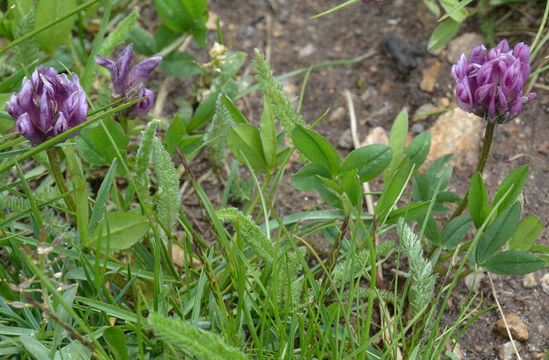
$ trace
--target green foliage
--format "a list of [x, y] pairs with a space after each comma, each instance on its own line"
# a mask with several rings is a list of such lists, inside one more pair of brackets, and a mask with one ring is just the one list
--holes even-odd
[[90, 242], [84, 245], [96, 249], [107, 248], [114, 250], [123, 250], [131, 247], [145, 235], [149, 228], [149, 224], [146, 217], [138, 214], [126, 212], [114, 212], [108, 214], [97, 226], [93, 234], [90, 238]]
[[[58, 46], [66, 41], [76, 19], [77, 18], [73, 16], [61, 22], [38, 34], [36, 40], [43, 51], [51, 57], [52, 57]], [[59, 19], [63, 15], [76, 7], [76, 0], [40, 0], [36, 9], [36, 21], [35, 19], [36, 28], [40, 28], [53, 20]]]
[[155, 170], [157, 187], [157, 191], [155, 195], [156, 211], [160, 222], [165, 226], [166, 230], [173, 233], [179, 217], [179, 211], [181, 204], [179, 189], [179, 176], [176, 170], [169, 154], [158, 138], [153, 138], [153, 150], [152, 157], [155, 164]]
[[430, 303], [433, 298], [436, 274], [433, 274], [431, 263], [423, 257], [423, 251], [421, 243], [416, 234], [401, 220], [398, 226], [398, 231], [401, 242], [403, 254], [408, 258], [410, 266], [410, 278], [409, 299], [412, 310], [417, 313]]
[[221, 360], [230, 359], [248, 359], [239, 350], [231, 346], [227, 345], [219, 335], [199, 329], [188, 323], [178, 319], [166, 317], [156, 313], [151, 313], [148, 318], [149, 324], [153, 331], [165, 342], [181, 351], [191, 354], [201, 359]]
[[263, 94], [272, 105], [274, 117], [279, 120], [283, 128], [289, 133], [292, 131], [295, 125], [304, 125], [304, 122], [300, 114], [296, 113], [290, 101], [284, 92], [282, 84], [275, 78], [264, 57], [259, 51], [256, 51], [253, 62], [257, 81]]
[[222, 95], [220, 95], [217, 100], [216, 105], [216, 110], [212, 120], [204, 137], [204, 140], [207, 145], [208, 151], [207, 149], [208, 158], [213, 165], [218, 168], [226, 161], [227, 153], [226, 154], [227, 146], [227, 134], [229, 129], [234, 123], [230, 114], [226, 106], [222, 100]]
[[253, 248], [257, 255], [261, 257], [264, 262], [268, 264], [272, 263], [275, 257], [275, 250], [271, 242], [254, 222], [249, 217], [245, 216], [236, 208], [225, 208], [217, 211], [216, 213], [220, 220], [230, 222], [235, 226], [236, 234], [241, 237], [247, 245]]

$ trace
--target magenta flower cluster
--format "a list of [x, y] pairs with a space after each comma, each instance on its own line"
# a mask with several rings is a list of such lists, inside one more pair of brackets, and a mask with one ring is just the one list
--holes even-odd
[[115, 97], [121, 97], [129, 101], [144, 97], [148, 97], [139, 102], [132, 107], [130, 114], [136, 116], [140, 116], [144, 115], [150, 111], [154, 104], [154, 93], [149, 89], [142, 87], [143, 82], [159, 64], [163, 56], [153, 56], [131, 67], [131, 63], [133, 55], [133, 44], [130, 44], [122, 51], [116, 60], [111, 60], [102, 56], [98, 56], [94, 59], [99, 65], [104, 67], [111, 72]]
[[520, 114], [523, 105], [533, 100], [537, 94], [531, 92], [524, 97], [522, 89], [530, 74], [530, 47], [522, 42], [517, 44], [511, 51], [506, 40], [502, 40], [496, 47], [489, 50], [482, 44], [471, 51], [469, 59], [463, 53], [457, 64], [453, 65], [451, 72], [457, 83], [456, 94], [458, 106], [467, 112], [471, 112], [489, 121], [496, 121], [500, 123], [505, 123]]
[[86, 95], [81, 86], [77, 74], [73, 74], [70, 81], [66, 74], [58, 74], [55, 69], [40, 66], [33, 73], [30, 79], [24, 78], [20, 92], [13, 95], [6, 105], [6, 111], [16, 120], [16, 128], [19, 133], [30, 141], [32, 145], [37, 145], [66, 131], [84, 122], [88, 111], [88, 106]]

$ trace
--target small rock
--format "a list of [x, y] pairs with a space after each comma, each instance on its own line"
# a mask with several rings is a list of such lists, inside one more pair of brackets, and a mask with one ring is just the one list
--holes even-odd
[[419, 86], [421, 90], [430, 93], [432, 93], [434, 89], [437, 82], [437, 77], [440, 72], [441, 66], [440, 62], [436, 61], [435, 63], [423, 71], [422, 79], [421, 80]]
[[481, 140], [483, 134], [482, 121], [480, 117], [467, 113], [459, 108], [453, 110], [440, 115], [434, 124], [429, 130], [432, 139], [431, 144], [431, 150], [427, 158], [427, 162], [431, 162], [441, 156], [448, 154], [453, 154], [450, 164], [459, 169], [473, 167], [477, 162]]
[[475, 274], [474, 272], [469, 274], [464, 278], [464, 282], [467, 288], [470, 290], [472, 289], [474, 292], [478, 292], [480, 285], [481, 281], [486, 277], [485, 271], [483, 270], [478, 270], [476, 274], [476, 280], [475, 278]]
[[411, 131], [416, 134], [417, 134], [421, 133], [425, 131], [425, 126], [423, 124], [419, 123], [414, 123], [411, 127]]
[[548, 154], [549, 150], [549, 142], [547, 141], [545, 141], [537, 147], [537, 152], [539, 152], [541, 154]]
[[352, 137], [351, 129], [347, 129], [342, 135], [339, 140], [337, 145], [341, 148], [346, 149], [350, 149], [354, 148]]
[[450, 107], [450, 99], [449, 99], [446, 97], [442, 97], [439, 101], [440, 106], [444, 108], [448, 107], [449, 105]]
[[373, 100], [378, 96], [377, 90], [373, 87], [368, 87], [360, 96], [360, 100], [364, 103], [368, 105], [372, 105], [373, 104]]
[[[509, 327], [509, 330], [514, 340], [527, 341], [529, 338], [529, 334], [528, 329], [526, 325], [521, 318], [517, 316], [509, 313], [506, 317], [507, 323]], [[504, 320], [500, 318], [496, 323], [493, 330], [505, 337], [508, 338], [508, 335]]]
[[388, 137], [386, 132], [382, 127], [378, 126], [373, 129], [372, 130], [366, 137], [362, 145], [380, 144], [387, 145], [388, 143]]
[[539, 360], [543, 359], [546, 353], [544, 352], [536, 352], [531, 354], [533, 360]]
[[418, 122], [422, 122], [429, 118], [429, 116], [422, 116], [422, 115], [434, 112], [434, 111], [438, 110], [436, 106], [430, 103], [426, 103], [428, 104], [424, 104], [417, 108], [417, 109], [414, 114], [414, 121]]
[[[449, 42], [447, 46], [446, 57], [450, 63], [454, 64], [457, 63], [462, 53], [464, 53], [466, 49], [470, 50], [484, 42], [484, 40], [482, 36], [476, 33], [466, 33], [460, 36], [455, 38]], [[469, 56], [469, 53], [466, 53], [466, 56]]]
[[[498, 350], [498, 356], [499, 360], [512, 360], [516, 358], [515, 349], [514, 351], [513, 345], [511, 341], [508, 342], [500, 346]], [[520, 351], [521, 347], [520, 343], [515, 342], [515, 345], [517, 349], [517, 351]]]
[[248, 26], [246, 29], [246, 33], [245, 31], [246, 37], [251, 37], [255, 35], [257, 31], [252, 26]]
[[542, 289], [545, 293], [549, 294], [549, 273], [546, 273], [542, 278], [541, 283]]
[[524, 276], [522, 282], [523, 286], [528, 289], [533, 288], [537, 285], [536, 280], [534, 274], [531, 273]]
[[391, 90], [391, 84], [387, 82], [386, 82], [382, 84], [380, 90], [381, 90], [381, 94], [382, 96], [386, 96]]
[[386, 34], [382, 36], [381, 46], [382, 52], [392, 60], [398, 72], [403, 75], [408, 75], [412, 69], [413, 69], [417, 66], [416, 57], [423, 55], [419, 50], [421, 47], [412, 42], [390, 34]]
[[299, 50], [298, 55], [301, 58], [306, 57], [313, 54], [316, 50], [315, 46], [311, 43], [308, 43], [308, 44]]
[[379, 70], [377, 66], [376, 65], [373, 65], [369, 66], [368, 70], [373, 74], [376, 74]]
[[336, 123], [340, 121], [344, 118], [345, 114], [346, 111], [344, 107], [338, 107], [332, 112], [329, 118], [329, 122], [332, 123]]

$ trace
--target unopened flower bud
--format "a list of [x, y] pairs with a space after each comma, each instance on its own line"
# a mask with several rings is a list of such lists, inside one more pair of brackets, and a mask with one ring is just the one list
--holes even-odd
[[139, 102], [135, 104], [132, 108], [132, 113], [136, 116], [141, 116], [145, 115], [153, 108], [154, 104], [154, 93], [149, 89], [145, 88], [141, 88], [138, 93], [137, 98], [147, 97]]

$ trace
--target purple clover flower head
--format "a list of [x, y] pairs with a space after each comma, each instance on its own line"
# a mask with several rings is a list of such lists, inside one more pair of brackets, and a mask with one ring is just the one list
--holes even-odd
[[517, 44], [511, 51], [506, 40], [502, 40], [496, 47], [489, 50], [483, 45], [475, 47], [470, 53], [469, 60], [463, 53], [457, 64], [452, 66], [452, 75], [457, 82], [456, 95], [458, 106], [467, 112], [471, 112], [489, 121], [496, 121], [502, 125], [520, 114], [523, 105], [530, 102], [535, 98], [536, 94], [532, 93], [523, 96], [522, 89], [530, 74], [530, 47], [522, 42]]
[[[158, 55], [148, 58], [132, 67], [131, 63], [133, 56], [133, 44], [129, 44], [120, 54], [116, 60], [109, 59], [102, 56], [96, 56], [95, 60], [97, 64], [104, 67], [110, 71], [112, 76], [113, 86], [116, 96], [122, 97], [130, 101], [145, 96], [149, 98], [144, 100], [145, 104], [138, 103], [133, 108], [133, 114], [145, 115], [151, 109], [154, 102], [154, 96], [151, 90], [145, 89], [148, 95], [138, 95], [143, 93], [142, 83], [152, 72], [158, 65], [163, 57]], [[148, 109], [147, 111], [143, 112], [144, 109]]]
[[146, 114], [151, 110], [154, 105], [154, 99], [155, 101], [154, 93], [149, 89], [145, 88], [141, 88], [138, 93], [137, 98], [147, 97], [147, 98], [133, 105], [131, 112], [136, 116], [142, 116]]
[[[37, 145], [70, 129], [84, 122], [88, 111], [88, 105], [85, 93], [81, 87], [78, 75], [74, 73], [70, 81], [66, 74], [58, 74], [55, 69], [40, 66], [33, 73], [30, 79], [24, 78], [19, 93], [13, 95], [6, 105], [6, 111], [16, 120], [16, 128], [19, 133], [30, 141], [32, 145]], [[71, 137], [77, 136], [74, 133]]]

